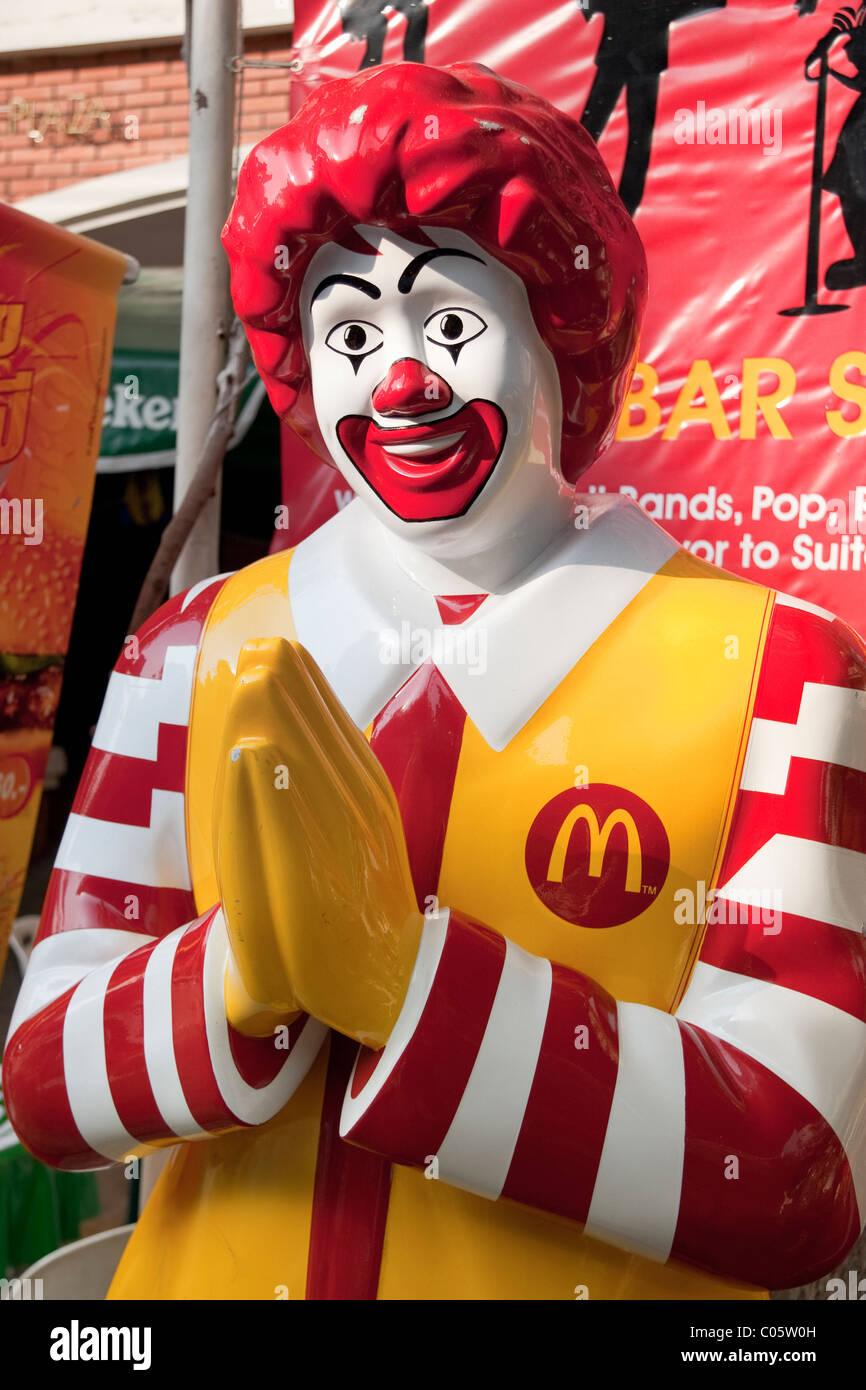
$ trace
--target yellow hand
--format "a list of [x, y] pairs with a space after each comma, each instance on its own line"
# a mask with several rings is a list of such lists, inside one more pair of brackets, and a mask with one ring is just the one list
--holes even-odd
[[390, 783], [372, 751], [334, 695], [312, 658], [297, 644], [274, 638], [247, 643], [240, 654], [237, 675], [229, 706], [214, 805], [214, 845], [221, 898], [236, 968], [227, 978], [226, 1001], [231, 1023], [253, 1035], [269, 1031], [274, 1018], [303, 1010], [350, 1037], [375, 1048], [384, 1046], [405, 997], [424, 920], [416, 905], [400, 815]]

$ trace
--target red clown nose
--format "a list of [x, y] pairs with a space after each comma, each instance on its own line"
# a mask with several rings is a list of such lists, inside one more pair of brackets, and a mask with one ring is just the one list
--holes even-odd
[[387, 375], [374, 389], [371, 402], [377, 413], [383, 416], [418, 416], [446, 408], [452, 402], [453, 394], [447, 382], [419, 360], [410, 358], [399, 360], [393, 363]]

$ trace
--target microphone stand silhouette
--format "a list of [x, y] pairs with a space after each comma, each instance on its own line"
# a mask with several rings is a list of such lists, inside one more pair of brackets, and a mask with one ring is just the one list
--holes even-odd
[[[823, 188], [823, 171], [826, 119], [826, 106], [829, 71], [829, 49], [839, 36], [839, 31], [834, 29], [821, 40], [807, 60], [807, 80], [817, 82], [816, 114], [807, 249], [804, 304], [779, 311], [780, 315], [792, 317], [826, 315], [847, 310], [849, 305], [818, 302], [821, 217], [821, 200]], [[818, 79], [808, 77], [808, 68], [815, 59], [820, 61]]]

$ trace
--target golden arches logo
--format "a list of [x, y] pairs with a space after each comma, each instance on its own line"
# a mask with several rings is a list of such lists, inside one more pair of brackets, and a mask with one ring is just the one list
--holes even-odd
[[543, 804], [530, 826], [525, 845], [525, 869], [532, 889], [546, 908], [560, 918], [583, 928], [610, 928], [641, 916], [657, 902], [670, 867], [670, 844], [663, 823], [652, 807], [635, 793], [618, 785], [598, 782], [565, 789]]
[[591, 877], [600, 879], [610, 837], [615, 827], [622, 826], [626, 831], [628, 850], [625, 891], [631, 893], [641, 893], [643, 863], [641, 839], [632, 813], [620, 808], [610, 812], [602, 825], [596, 812], [588, 803], [583, 802], [571, 809], [559, 829], [551, 853], [546, 876], [549, 883], [563, 883], [566, 857], [574, 830], [581, 821], [585, 822], [589, 833], [590, 853], [586, 872]]

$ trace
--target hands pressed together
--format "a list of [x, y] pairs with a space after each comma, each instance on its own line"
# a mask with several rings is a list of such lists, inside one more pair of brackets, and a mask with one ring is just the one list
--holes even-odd
[[275, 638], [248, 642], [242, 649], [224, 728], [214, 803], [213, 829], [215, 862], [232, 955], [225, 980], [228, 1022], [247, 1035], [264, 1036], [302, 1010], [364, 1045], [379, 1049], [386, 1042], [404, 1000], [424, 921], [416, 903], [399, 809], [388, 779], [365, 739], [340, 704], [312, 657], [298, 644]]

